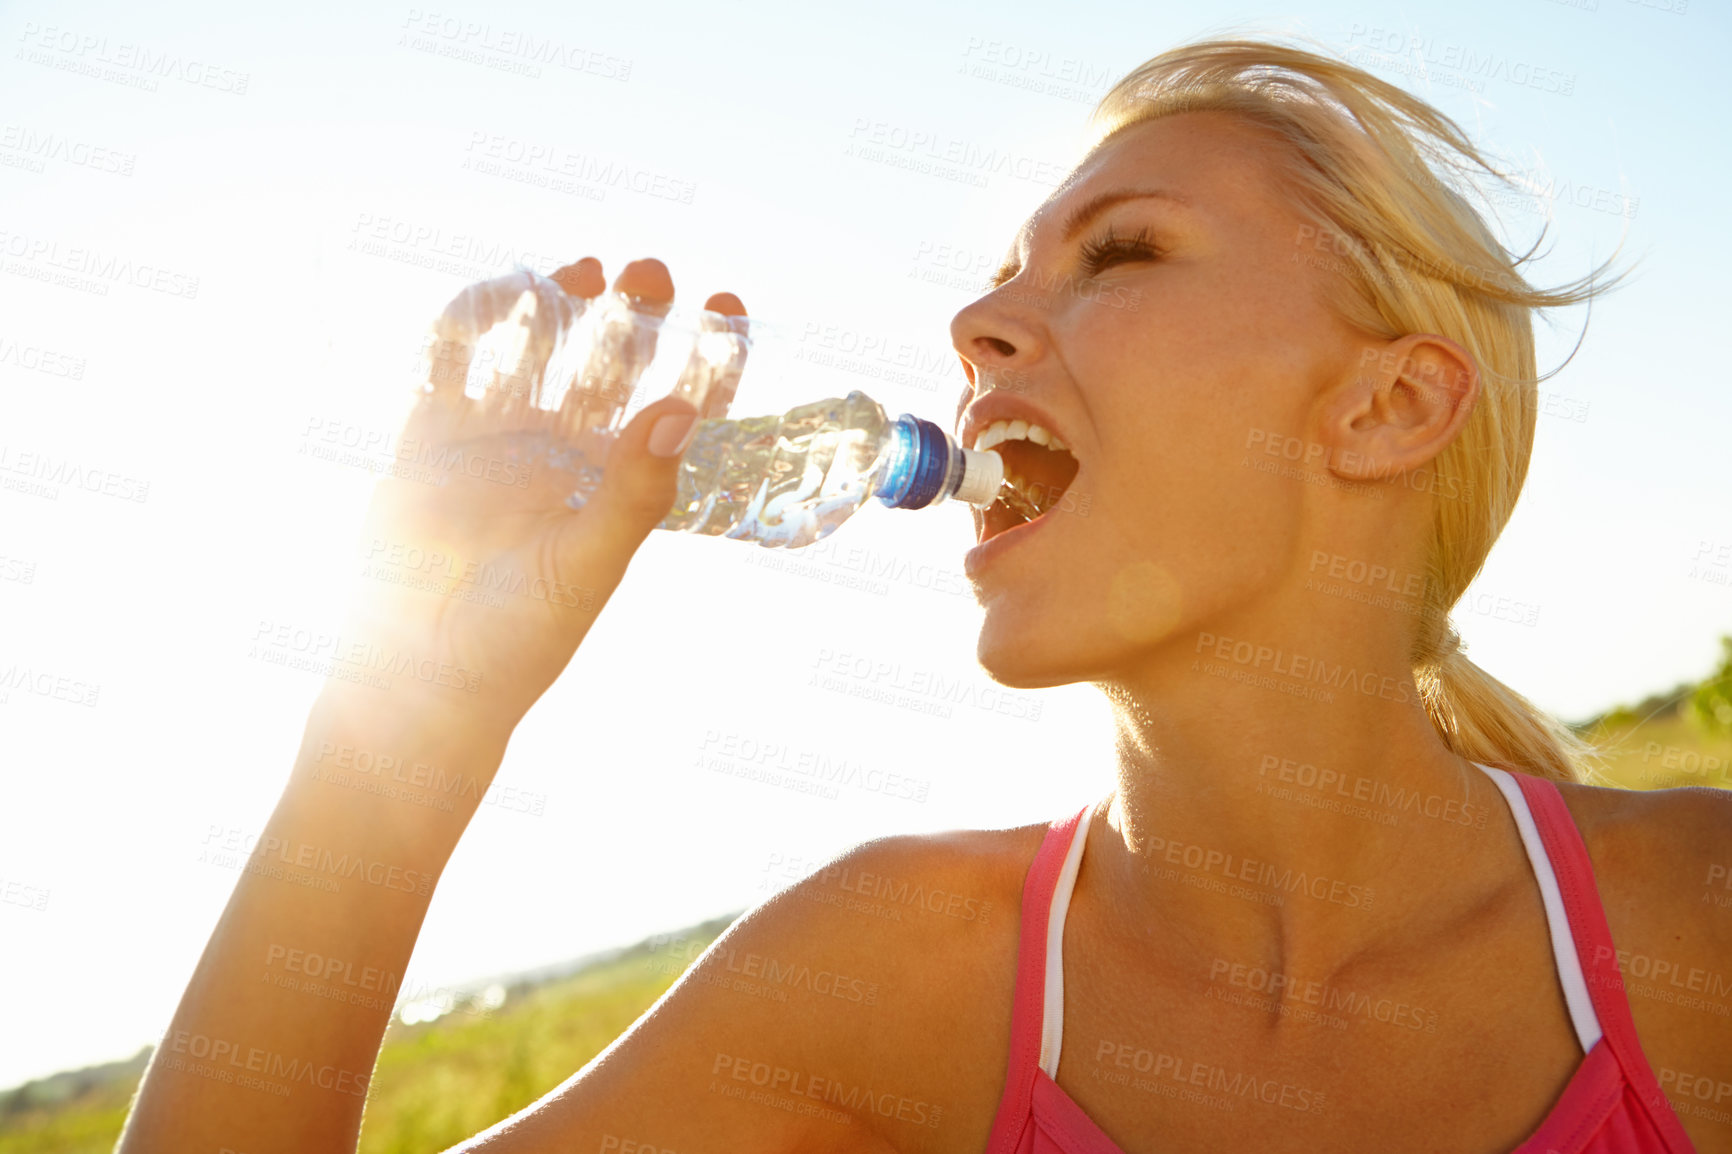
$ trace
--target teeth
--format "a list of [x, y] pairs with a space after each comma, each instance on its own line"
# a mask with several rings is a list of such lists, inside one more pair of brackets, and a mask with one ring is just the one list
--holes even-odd
[[1041, 426], [1019, 419], [1014, 421], [1001, 419], [992, 423], [981, 431], [972, 447], [979, 451], [987, 450], [1007, 440], [1015, 439], [1028, 440], [1058, 451], [1069, 451], [1067, 445], [1055, 434]]

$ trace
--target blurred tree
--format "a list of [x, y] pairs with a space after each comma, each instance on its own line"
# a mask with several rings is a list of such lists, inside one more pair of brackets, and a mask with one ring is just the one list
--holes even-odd
[[1718, 737], [1732, 737], [1732, 634], [1721, 638], [1723, 652], [1719, 667], [1696, 688], [1689, 701], [1688, 714], [1692, 721], [1707, 734]]

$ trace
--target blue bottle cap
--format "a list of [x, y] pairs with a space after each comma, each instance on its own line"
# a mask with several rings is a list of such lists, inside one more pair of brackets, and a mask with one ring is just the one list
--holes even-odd
[[927, 506], [939, 493], [949, 468], [949, 447], [947, 435], [935, 423], [904, 413], [898, 417], [889, 461], [884, 482], [878, 494], [881, 501], [891, 508], [918, 509]]

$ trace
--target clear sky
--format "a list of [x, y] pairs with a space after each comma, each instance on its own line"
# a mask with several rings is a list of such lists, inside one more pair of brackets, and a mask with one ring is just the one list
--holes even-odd
[[[687, 300], [729, 288], [788, 337], [749, 371], [733, 411], [742, 416], [855, 389], [948, 426], [961, 382], [946, 327], [1083, 145], [1087, 112], [1114, 78], [1177, 41], [1220, 30], [1305, 34], [1431, 99], [1543, 192], [1503, 213], [1522, 249], [1552, 214], [1542, 282], [1575, 277], [1619, 244], [1642, 262], [1631, 286], [1597, 304], [1581, 354], [1550, 383], [1525, 497], [1456, 621], [1477, 662], [1547, 707], [1575, 718], [1706, 673], [1732, 618], [1732, 520], [1726, 498], [1732, 395], [1716, 341], [1732, 248], [1724, 218], [1727, 14], [1702, 0], [1475, 0], [1443, 6], [1297, 1], [1197, 6], [1102, 2], [827, 5], [726, 0], [635, 5], [462, 0], [445, 5], [113, 3], [0, 3], [0, 670], [54, 674], [53, 692], [0, 692], [0, 1084], [131, 1053], [162, 1030], [237, 875], [205, 852], [260, 828], [282, 786], [319, 678], [273, 660], [255, 643], [278, 629], [333, 629], [369, 482], [366, 471], [306, 453], [322, 437], [388, 436], [424, 323], [463, 284], [528, 263], [662, 256]], [[874, 503], [788, 570], [743, 543], [654, 533], [571, 668], [525, 721], [432, 906], [408, 982], [431, 989], [561, 960], [751, 904], [828, 855], [881, 834], [1042, 821], [1109, 788], [1106, 709], [1087, 686], [994, 695], [972, 654], [979, 614], [961, 571], [972, 534], [964, 507], [896, 514]], [[739, 768], [827, 756], [859, 762], [869, 783], [825, 796], [710, 768], [722, 752]], [[889, 705], [809, 683], [812, 672], [866, 661], [884, 682], [944, 677], [962, 698]], [[1582, 328], [1579, 310], [1540, 330], [1542, 367], [1558, 365]], [[31, 462], [46, 458], [101, 482], [43, 482]], [[557, 62], [523, 54], [551, 42]]]

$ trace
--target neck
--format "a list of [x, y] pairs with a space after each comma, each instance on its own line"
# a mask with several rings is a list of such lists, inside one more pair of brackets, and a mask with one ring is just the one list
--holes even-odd
[[1362, 630], [1328, 630], [1319, 624], [1278, 634], [1245, 629], [1178, 639], [1133, 678], [1101, 683], [1115, 711], [1118, 788], [1090, 840], [1094, 874], [1133, 933], [1158, 933], [1195, 965], [1201, 954], [1325, 978], [1368, 951], [1419, 944], [1490, 901], [1523, 865], [1507, 805], [1487, 775], [1447, 749], [1431, 724], [1399, 644], [1378, 652], [1376, 637]]

